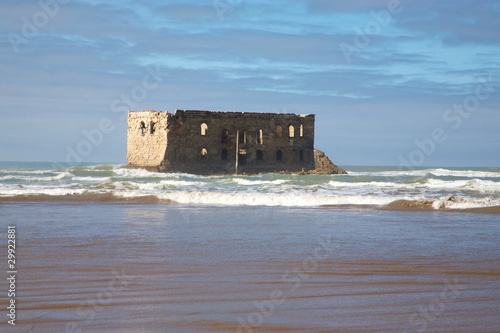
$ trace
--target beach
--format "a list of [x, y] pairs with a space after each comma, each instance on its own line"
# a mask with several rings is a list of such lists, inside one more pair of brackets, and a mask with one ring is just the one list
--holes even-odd
[[[85, 166], [77, 172], [91, 173], [88, 168], [104, 169], [109, 175], [74, 175], [76, 169], [46, 172], [38, 167], [27, 174], [3, 171], [3, 196], [0, 202], [1, 228], [7, 236], [8, 226], [16, 226], [16, 326], [8, 324], [6, 314], [0, 328], [4, 332], [480, 332], [496, 332], [500, 326], [500, 251], [500, 215], [482, 212], [497, 206], [472, 208], [470, 203], [495, 202], [499, 195], [491, 191], [495, 171], [476, 170], [472, 172], [490, 172], [488, 179], [469, 177], [470, 186], [489, 184], [489, 192], [456, 189], [453, 195], [470, 204], [463, 208], [407, 207], [398, 203], [393, 207], [372, 202], [387, 200], [384, 191], [393, 193], [393, 197], [411, 199], [408, 194], [394, 195], [394, 188], [404, 183], [395, 181], [392, 190], [387, 184], [375, 187], [363, 184], [366, 194], [350, 185], [339, 190], [337, 182], [370, 175], [333, 176], [323, 183], [335, 182], [329, 195], [316, 179], [277, 175], [232, 178], [224, 190], [221, 181], [196, 176], [143, 174], [142, 180], [136, 176], [141, 170], [120, 171], [123, 167]], [[176, 195], [176, 187], [158, 189], [158, 184], [174, 177], [185, 183]], [[427, 200], [443, 201], [444, 191], [414, 189], [427, 194]], [[234, 202], [209, 203], [205, 192], [222, 194], [210, 200], [223, 200], [234, 195]], [[98, 180], [110, 185], [93, 185], [90, 179], [75, 181], [75, 177], [111, 177]], [[19, 192], [39, 190], [38, 194], [4, 194], [15, 186]], [[303, 200], [319, 194], [321, 205], [313, 205]], [[122, 179], [112, 173], [132, 172], [135, 178]], [[367, 204], [349, 203], [359, 196], [372, 201]], [[0, 299], [6, 312], [9, 300], [5, 291]], [[174, 198], [192, 198], [190, 203], [175, 202]], [[285, 189], [288, 177], [300, 178]], [[271, 195], [262, 194], [262, 186], [266, 186]], [[117, 181], [129, 189], [119, 191]], [[250, 202], [240, 203], [238, 193]], [[259, 195], [271, 203], [261, 204]], [[2, 289], [7, 291], [9, 286], [5, 279]], [[447, 176], [447, 182], [461, 181]], [[235, 194], [240, 185], [246, 190]], [[301, 186], [312, 186], [310, 193]]]

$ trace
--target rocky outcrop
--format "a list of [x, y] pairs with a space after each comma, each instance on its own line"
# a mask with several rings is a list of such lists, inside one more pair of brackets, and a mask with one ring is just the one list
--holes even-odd
[[314, 158], [315, 170], [310, 172], [310, 173], [317, 174], [347, 174], [347, 173], [344, 169], [340, 168], [334, 164], [332, 162], [325, 154], [324, 152], [316, 149], [314, 149]]

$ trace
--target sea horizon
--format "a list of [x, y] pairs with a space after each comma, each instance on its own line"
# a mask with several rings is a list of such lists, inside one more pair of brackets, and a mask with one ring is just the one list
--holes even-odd
[[[467, 165], [423, 165], [413, 166], [410, 168], [404, 166], [398, 165], [389, 165], [353, 164], [335, 164], [341, 168], [387, 168], [410, 169], [425, 169], [440, 168], [465, 169], [469, 168], [474, 169], [499, 169], [500, 167], [495, 165], [490, 166], [486, 165], [477, 166]], [[12, 160], [0, 160], [0, 163], [12, 164], [19, 163], [46, 164], [75, 166], [82, 165], [94, 165], [109, 164], [114, 165], [118, 164], [123, 165], [128, 165], [127, 160], [119, 161], [88, 161], [76, 162], [54, 161], [34, 161]]]

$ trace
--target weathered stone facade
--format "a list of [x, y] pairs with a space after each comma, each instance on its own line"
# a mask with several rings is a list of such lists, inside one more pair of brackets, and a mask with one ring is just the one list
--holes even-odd
[[127, 158], [130, 167], [141, 167], [166, 172], [182, 172], [198, 174], [219, 174], [277, 172], [283, 171], [296, 172], [307, 172], [315, 169], [314, 140], [314, 126], [315, 116], [311, 114], [304, 115], [265, 113], [227, 112], [176, 110], [175, 114], [150, 111], [128, 112]]
[[168, 128], [167, 124], [168, 114], [151, 110], [140, 112], [128, 112], [127, 157], [129, 165], [154, 169], [161, 165], [164, 159], [168, 141]]

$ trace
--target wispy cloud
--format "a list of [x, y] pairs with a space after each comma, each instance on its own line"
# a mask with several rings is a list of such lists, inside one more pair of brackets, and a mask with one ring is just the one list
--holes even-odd
[[[179, 0], [169, 1], [60, 1], [57, 11], [43, 26], [34, 21], [46, 11], [38, 2], [9, 0], [0, 3], [0, 31], [1, 111], [0, 140], [9, 144], [0, 147], [0, 160], [62, 160], [65, 154], [61, 140], [74, 141], [86, 126], [92, 126], [104, 117], [112, 117], [109, 103], [142, 80], [146, 66], [160, 65], [170, 76], [136, 108], [151, 109], [197, 108], [268, 112], [286, 106], [289, 112], [318, 114], [317, 146], [336, 156], [339, 164], [397, 164], [395, 151], [404, 150], [407, 142], [437, 126], [444, 111], [454, 100], [459, 101], [474, 88], [479, 75], [490, 74], [494, 85], [498, 86], [500, 75], [500, 20], [500, 5], [494, 1], [400, 1], [401, 11], [374, 33], [366, 32], [370, 22], [376, 22], [375, 14], [387, 9], [387, 0], [349, 2], [318, 0], [243, 1], [220, 19], [212, 1]], [[439, 165], [468, 164], [462, 159], [477, 147], [487, 145], [490, 151], [500, 151], [500, 122], [492, 122], [499, 99], [497, 93], [482, 104], [481, 108], [444, 148], [456, 153], [434, 154], [428, 163]], [[87, 159], [94, 161], [105, 160], [124, 161], [124, 129], [114, 134]], [[347, 61], [339, 45], [343, 43], [355, 45], [356, 38], [364, 38], [365, 44]], [[11, 120], [27, 124], [27, 134], [12, 140]], [[499, 154], [482, 158], [484, 164], [499, 165]], [[25, 38], [15, 52], [9, 33]], [[44, 148], [34, 151], [28, 148], [34, 140]], [[484, 134], [471, 131], [484, 123]], [[369, 154], [362, 141], [370, 140]], [[36, 31], [24, 36], [32, 24]], [[354, 140], [351, 133], [361, 136], [364, 140]], [[42, 135], [49, 128], [51, 136]], [[469, 145], [459, 144], [468, 139]], [[41, 119], [31, 123], [27, 119]]]

